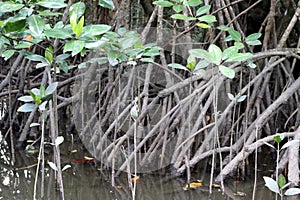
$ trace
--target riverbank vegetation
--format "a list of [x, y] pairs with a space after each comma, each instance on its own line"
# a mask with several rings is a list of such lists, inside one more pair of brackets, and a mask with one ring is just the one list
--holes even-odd
[[[121, 172], [128, 172], [128, 181], [134, 198], [136, 181], [130, 181], [139, 174], [164, 169], [170, 170], [176, 176], [185, 175], [189, 184], [192, 170], [205, 166], [211, 172], [210, 191], [215, 181], [221, 183], [229, 176], [247, 177], [249, 165], [257, 169], [257, 160], [263, 146], [270, 143], [280, 134], [289, 140], [295, 140], [294, 144], [282, 150], [278, 155], [276, 174], [286, 172], [285, 177], [294, 186], [299, 185], [299, 123], [300, 119], [299, 104], [300, 72], [299, 68], [300, 48], [299, 26], [300, 4], [295, 1], [258, 0], [254, 1], [204, 0], [171, 0], [167, 1], [107, 0], [77, 2], [58, 0], [52, 1], [42, 0], [38, 1], [10, 1], [0, 2], [0, 16], [1, 74], [0, 78], [1, 132], [11, 146], [12, 166], [14, 165], [13, 151], [35, 147], [25, 141], [34, 140], [34, 144], [44, 144], [41, 131], [54, 148], [54, 156], [50, 165], [61, 175], [59, 145], [54, 145], [61, 142], [61, 135], [77, 134], [86, 148], [102, 167], [110, 169], [113, 175], [111, 183], [114, 187], [114, 178]], [[63, 184], [60, 176], [57, 183], [63, 197]]]

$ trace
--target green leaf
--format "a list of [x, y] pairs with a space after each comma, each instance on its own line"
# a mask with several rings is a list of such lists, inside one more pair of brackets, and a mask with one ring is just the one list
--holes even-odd
[[66, 61], [61, 61], [57, 62], [59, 69], [60, 69], [66, 73], [68, 73], [69, 67]]
[[151, 58], [141, 58], [140, 61], [145, 62], [153, 63], [155, 61]]
[[238, 31], [231, 29], [229, 29], [228, 32], [234, 41], [236, 41], [240, 42], [241, 40], [241, 35]]
[[68, 41], [65, 45], [63, 51], [63, 53], [70, 51], [72, 52], [72, 57], [77, 54], [81, 52], [85, 45], [85, 42], [80, 40], [74, 40], [72, 41]]
[[22, 20], [15, 21], [11, 21], [7, 22], [3, 28], [3, 31], [7, 33], [14, 32], [18, 32], [22, 31], [25, 28], [26, 24], [26, 20], [24, 19], [20, 19]]
[[237, 102], [241, 102], [245, 100], [247, 97], [247, 95], [244, 95], [240, 96], [237, 100]]
[[117, 32], [120, 36], [124, 36], [127, 31], [125, 27], [120, 27], [117, 31]]
[[206, 73], [206, 71], [202, 69], [197, 69], [199, 70], [193, 70], [192, 74], [193, 73], [195, 75], [199, 75], [204, 76]]
[[107, 41], [105, 40], [101, 40], [100, 38], [100, 40], [93, 42], [87, 43], [85, 44], [85, 48], [91, 49], [95, 49], [103, 47], [106, 43], [107, 45]]
[[198, 16], [202, 15], [206, 13], [210, 10], [211, 6], [212, 5], [206, 5], [208, 6], [203, 6], [198, 9], [197, 8], [196, 15], [197, 16]]
[[284, 138], [284, 135], [280, 134], [278, 134], [274, 136], [274, 140], [276, 143], [280, 143]]
[[72, 38], [72, 34], [68, 33], [70, 32], [65, 29], [48, 29], [50, 30], [45, 30], [44, 34], [48, 37], [62, 39]]
[[38, 61], [43, 63], [47, 63], [47, 61], [43, 56], [35, 54], [28, 54], [30, 55], [26, 55], [25, 57], [30, 60], [33, 61]]
[[228, 62], [232, 62], [236, 61], [237, 62], [241, 62], [246, 60], [252, 57], [253, 55], [250, 53], [236, 53], [238, 54], [234, 54], [230, 56], [227, 60]]
[[28, 96], [23, 96], [18, 98], [19, 102], [20, 101], [28, 103], [26, 102], [32, 102], [35, 100], [31, 97], [33, 96], [26, 95]]
[[49, 63], [37, 63], [36, 65], [36, 69], [45, 67], [49, 65]]
[[247, 62], [248, 64], [246, 65], [253, 69], [256, 68], [256, 64], [252, 61], [254, 60], [248, 59]]
[[35, 95], [36, 96], [40, 95], [40, 90], [36, 88], [33, 88], [30, 92], [31, 96], [35, 99]]
[[62, 54], [58, 55], [55, 59], [56, 62], [64, 61], [66, 59], [70, 57], [70, 54]]
[[182, 14], [175, 14], [171, 16], [171, 18], [176, 19], [189, 21], [191, 20], [195, 20], [198, 18], [186, 16]]
[[58, 82], [55, 82], [53, 83], [47, 87], [46, 92], [45, 90], [45, 95], [48, 95], [53, 94], [56, 89], [58, 85]]
[[160, 54], [160, 49], [158, 48], [152, 48], [149, 50], [145, 51], [145, 53], [143, 53], [143, 56], [156, 56]]
[[286, 180], [284, 176], [281, 174], [278, 176], [278, 182], [279, 188], [281, 188], [286, 184]]
[[231, 79], [233, 79], [235, 76], [235, 71], [232, 69], [222, 65], [219, 66], [219, 71], [225, 76]]
[[53, 62], [53, 47], [52, 46], [48, 46], [50, 47], [46, 48], [45, 53], [45, 57], [48, 62], [51, 63]]
[[203, 59], [210, 63], [213, 63], [214, 58], [213, 58], [209, 52], [203, 49], [191, 49], [189, 52], [191, 56], [198, 58]]
[[52, 8], [56, 9], [63, 8], [67, 6], [68, 5], [64, 3], [64, 0], [41, 0], [43, 1], [38, 1], [37, 4], [44, 7], [48, 8]]
[[102, 24], [98, 24], [96, 25], [88, 25], [83, 28], [83, 32], [81, 36], [81, 37], [92, 36], [96, 36], [101, 35], [107, 32], [111, 29], [111, 26]]
[[42, 99], [42, 103], [38, 106], [40, 112], [41, 111], [45, 111], [46, 109], [46, 103], [47, 105], [48, 101], [43, 101]]
[[77, 37], [78, 39], [81, 34], [83, 30], [84, 18], [84, 16], [82, 16], [79, 21], [77, 25], [75, 27], [75, 31], [74, 31], [76, 35], [76, 39]]
[[201, 0], [188, 0], [188, 5], [192, 7], [197, 6], [203, 3], [202, 2]]
[[11, 58], [14, 54], [16, 50], [7, 50], [3, 52], [1, 56], [4, 57], [5, 62], [6, 61]]
[[210, 54], [213, 59], [213, 63], [217, 65], [219, 65], [221, 63], [222, 59], [222, 52], [220, 48], [214, 44], [211, 44], [208, 49], [209, 54]]
[[138, 116], [139, 111], [137, 106], [135, 104], [131, 109], [130, 113], [131, 117], [135, 120], [139, 117]]
[[232, 46], [224, 50], [222, 56], [222, 60], [225, 60], [229, 58], [229, 57], [238, 53], [238, 48], [236, 46]]
[[153, 4], [156, 5], [164, 7], [170, 7], [174, 5], [172, 2], [168, 1], [154, 1]]
[[37, 15], [34, 15], [30, 16], [27, 20], [28, 26], [29, 24], [29, 29], [31, 30], [32, 34], [34, 37], [38, 37], [38, 39], [41, 35], [45, 26], [45, 24], [44, 19]]
[[62, 15], [62, 13], [56, 12], [52, 12], [51, 10], [47, 10], [39, 11], [40, 10], [37, 11], [39, 16], [50, 17], [55, 16], [53, 17], [57, 17], [61, 15]]
[[72, 15], [70, 15], [70, 22], [71, 28], [74, 34], [76, 32], [77, 20], [77, 14], [76, 13], [72, 13]]
[[196, 62], [188, 62], [186, 66], [186, 68], [191, 69], [189, 70], [193, 70], [195, 68]]
[[246, 37], [245, 41], [248, 42], [248, 41], [252, 41], [256, 40], [260, 38], [262, 34], [260, 33], [252, 33], [254, 34], [250, 34], [250, 35]]
[[243, 49], [244, 48], [244, 44], [240, 42], [234, 42], [234, 46], [235, 46], [239, 49]]
[[232, 94], [231, 93], [227, 93], [228, 97], [230, 100], [235, 102], [236, 101], [236, 97]]
[[263, 178], [265, 182], [265, 186], [269, 188], [268, 189], [278, 194], [280, 193], [280, 190], [276, 181], [269, 177], [263, 176]]
[[203, 21], [207, 23], [212, 23], [217, 21], [215, 16], [213, 15], [205, 15], [200, 17], [199, 16], [198, 20]]
[[25, 6], [22, 4], [10, 2], [0, 2], [0, 11], [1, 13], [12, 12], [19, 10]]
[[200, 60], [197, 64], [194, 69], [194, 70], [198, 71], [196, 70], [207, 68], [205, 67], [209, 66], [210, 63], [205, 60]]
[[74, 4], [70, 7], [69, 14], [69, 16], [73, 15], [75, 13], [78, 18], [82, 16], [85, 12], [86, 8], [85, 3], [81, 2], [78, 2]]
[[31, 47], [32, 45], [32, 43], [28, 42], [22, 42], [14, 46], [15, 49], [27, 49]]
[[180, 4], [177, 4], [173, 6], [173, 10], [177, 13], [178, 13], [184, 10], [184, 6]]
[[36, 107], [36, 105], [31, 103], [26, 103], [24, 104], [20, 107], [19, 107], [17, 111], [20, 112], [29, 112], [33, 111]]
[[40, 94], [43, 98], [45, 95], [45, 89], [44, 85], [40, 85]]
[[260, 40], [254, 40], [250, 41], [247, 41], [245, 42], [249, 45], [254, 45], [252, 46], [257, 45], [261, 45], [262, 44]]
[[222, 31], [228, 31], [230, 28], [224, 25], [221, 25], [216, 28]]
[[186, 67], [180, 64], [174, 63], [170, 63], [172, 64], [168, 64], [168, 66], [176, 69], [180, 69], [184, 70], [189, 71]]
[[115, 8], [114, 4], [112, 0], [99, 0], [99, 5], [106, 8], [110, 9], [114, 9]]
[[284, 195], [289, 196], [300, 194], [300, 188], [289, 188], [284, 194]]

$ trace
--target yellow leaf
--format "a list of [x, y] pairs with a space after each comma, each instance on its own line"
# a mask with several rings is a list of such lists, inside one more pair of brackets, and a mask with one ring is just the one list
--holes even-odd
[[192, 189], [201, 187], [204, 185], [200, 182], [191, 182], [190, 184], [186, 184], [184, 188], [182, 189], [187, 190], [190, 188], [194, 188]]
[[198, 23], [197, 26], [198, 26], [205, 29], [210, 28], [211, 28], [211, 26], [207, 24], [203, 23]]
[[198, 182], [193, 182], [191, 183], [190, 184], [190, 188], [197, 188], [202, 186], [202, 183]]
[[220, 185], [218, 184], [213, 184], [211, 185], [215, 188], [220, 188]]

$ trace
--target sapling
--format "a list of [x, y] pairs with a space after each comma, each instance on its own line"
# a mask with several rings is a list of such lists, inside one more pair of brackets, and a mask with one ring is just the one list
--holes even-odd
[[[19, 98], [17, 99], [26, 103], [22, 105], [22, 106], [18, 108], [18, 112], [31, 112], [37, 108], [40, 114], [41, 128], [42, 130], [40, 140], [41, 140], [40, 145], [40, 147], [38, 157], [38, 161], [35, 180], [34, 187], [34, 197], [32, 198], [36, 199], [37, 184], [38, 176], [40, 168], [41, 166], [41, 174], [42, 172], [41, 181], [41, 199], [45, 198], [44, 197], [44, 179], [45, 165], [44, 167], [45, 161], [44, 154], [45, 126], [45, 122], [47, 118], [47, 104], [52, 98], [53, 94], [57, 87], [58, 83], [54, 82], [55, 83], [50, 84], [46, 89], [42, 84], [39, 89], [35, 88], [31, 89], [30, 94], [31, 95], [26, 95]], [[57, 139], [57, 144], [60, 144], [63, 140], [60, 136]], [[32, 123], [31, 126], [39, 126], [40, 124], [38, 123]], [[50, 166], [51, 168], [51, 163]]]
[[286, 183], [286, 180], [283, 174], [278, 175], [279, 154], [281, 150], [288, 148], [288, 147], [297, 143], [299, 143], [299, 140], [293, 140], [289, 141], [286, 143], [280, 148], [280, 142], [284, 139], [284, 135], [280, 134], [278, 134], [274, 136], [274, 140], [276, 145], [276, 147], [266, 142], [263, 142], [267, 145], [272, 148], [276, 150], [277, 155], [276, 156], [276, 180], [275, 180], [270, 177], [264, 176], [265, 186], [271, 191], [276, 193], [276, 198], [277, 200], [277, 195], [280, 195], [281, 199], [283, 199], [283, 196], [288, 196], [300, 194], [300, 188], [291, 188], [287, 189], [284, 193], [284, 189], [285, 189], [292, 183]]

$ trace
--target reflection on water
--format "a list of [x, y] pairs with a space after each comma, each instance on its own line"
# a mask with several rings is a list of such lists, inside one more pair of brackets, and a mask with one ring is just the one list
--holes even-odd
[[[109, 171], [100, 170], [96, 170], [93, 163], [84, 163], [72, 162], [72, 160], [79, 158], [83, 158], [84, 152], [73, 154], [67, 153], [62, 155], [62, 161], [63, 165], [70, 163], [72, 167], [63, 172], [63, 177], [65, 192], [65, 200], [110, 200], [115, 199], [122, 200], [131, 199], [131, 192], [128, 185], [126, 173], [115, 179], [117, 188], [112, 188], [110, 183], [111, 177]], [[29, 155], [23, 152], [17, 152], [16, 157], [17, 167], [14, 171], [9, 164], [10, 162], [8, 148], [2, 146], [0, 150], [1, 154], [0, 168], [0, 199], [11, 199], [24, 200], [33, 198], [33, 189], [36, 165], [35, 164], [37, 155]], [[186, 191], [182, 190], [185, 185], [185, 179], [173, 178], [167, 175], [151, 174], [142, 174], [137, 185], [137, 189], [136, 200], [173, 200], [208, 199], [208, 189], [209, 179], [208, 175], [192, 174], [195, 180], [199, 179], [203, 180], [203, 187]], [[215, 189], [211, 199], [251, 199], [252, 194], [253, 182], [248, 180], [246, 183], [238, 183], [230, 182], [226, 184], [226, 193], [223, 197], [219, 189]], [[52, 169], [47, 166], [45, 174], [45, 193], [46, 199], [60, 199], [56, 196], [55, 187], [54, 174]], [[260, 179], [257, 189], [257, 199], [271, 200], [275, 197], [265, 188], [264, 183]], [[246, 193], [246, 197], [240, 197], [235, 195], [238, 191]], [[66, 143], [62, 146], [68, 146]]]

